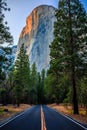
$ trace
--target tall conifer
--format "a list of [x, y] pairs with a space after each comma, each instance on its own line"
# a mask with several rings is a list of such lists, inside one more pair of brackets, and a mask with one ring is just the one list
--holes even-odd
[[76, 90], [77, 84], [78, 73], [80, 74], [84, 67], [84, 64], [87, 64], [86, 62], [87, 50], [86, 52], [87, 46], [87, 15], [85, 10], [83, 7], [83, 6], [79, 0], [60, 0], [59, 2], [58, 9], [56, 12], [56, 19], [57, 19], [54, 25], [54, 39], [50, 46], [51, 51], [50, 54], [51, 60], [50, 71], [56, 79], [58, 85], [60, 77], [62, 77], [62, 75], [67, 74], [69, 75], [71, 81], [72, 91], [72, 100], [74, 112], [74, 114], [78, 114], [78, 105], [77, 94]]
[[18, 103], [19, 105], [22, 95], [20, 94], [23, 94], [23, 90], [28, 89], [29, 89], [30, 83], [30, 69], [28, 56], [26, 55], [26, 51], [24, 47], [24, 45], [23, 43], [20, 49], [20, 51], [16, 60], [14, 67], [14, 78], [15, 84], [14, 91], [15, 89], [14, 93], [15, 91], [15, 96]]

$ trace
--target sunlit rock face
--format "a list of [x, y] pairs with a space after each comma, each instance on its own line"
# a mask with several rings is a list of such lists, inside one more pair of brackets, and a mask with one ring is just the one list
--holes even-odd
[[32, 65], [35, 61], [37, 68], [37, 70], [40, 71], [44, 68], [45, 69], [47, 69], [49, 66], [50, 57], [49, 54], [50, 50], [49, 49], [49, 44], [52, 42], [53, 38], [53, 33], [54, 21], [56, 20], [55, 15], [55, 11], [56, 9], [54, 7], [45, 5], [41, 5], [41, 6], [35, 8], [32, 12], [27, 18], [26, 21], [26, 25], [23, 29], [20, 35], [17, 49], [17, 52], [19, 52], [21, 46], [24, 42], [24, 45], [27, 51], [28, 56], [29, 54], [30, 65]]

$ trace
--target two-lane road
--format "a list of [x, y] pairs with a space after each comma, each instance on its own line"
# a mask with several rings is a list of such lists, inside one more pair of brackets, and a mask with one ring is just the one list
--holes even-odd
[[[42, 123], [41, 118], [41, 105], [36, 105], [38, 106], [35, 106], [29, 109], [17, 116], [15, 118], [0, 126], [0, 130], [43, 130], [41, 126]], [[62, 115], [54, 110], [44, 105], [42, 107], [45, 121], [46, 129], [47, 130], [87, 130], [87, 128], [86, 128], [78, 123], [72, 120], [73, 119], [67, 119], [69, 118]]]

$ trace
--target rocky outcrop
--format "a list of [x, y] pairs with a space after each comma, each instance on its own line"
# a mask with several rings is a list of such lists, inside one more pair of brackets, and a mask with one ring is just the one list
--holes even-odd
[[54, 7], [45, 5], [41, 5], [43, 6], [36, 7], [32, 12], [27, 18], [26, 21], [26, 25], [23, 29], [20, 35], [17, 49], [17, 53], [18, 53], [22, 44], [24, 43], [24, 45], [27, 51], [27, 53], [29, 56], [30, 63], [31, 65], [35, 62], [37, 66], [38, 71], [41, 71], [44, 67], [46, 70], [49, 66], [50, 57], [49, 54], [50, 50], [49, 49], [49, 45], [53, 39], [53, 31], [54, 21], [56, 20], [55, 15], [55, 11], [56, 9]]

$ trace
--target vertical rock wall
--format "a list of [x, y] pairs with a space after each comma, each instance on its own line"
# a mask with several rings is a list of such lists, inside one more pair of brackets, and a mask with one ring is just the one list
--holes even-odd
[[50, 57], [49, 54], [50, 50], [49, 49], [49, 45], [53, 39], [53, 31], [54, 21], [56, 20], [55, 15], [55, 11], [56, 9], [54, 7], [45, 5], [41, 5], [41, 6], [35, 8], [32, 12], [27, 18], [26, 21], [26, 25], [23, 29], [20, 35], [17, 49], [17, 52], [19, 52], [21, 46], [24, 42], [25, 47], [27, 51], [28, 56], [29, 54], [30, 63], [31, 65], [35, 62], [37, 66], [37, 70], [40, 71], [44, 68], [45, 69], [47, 69], [49, 66]]

